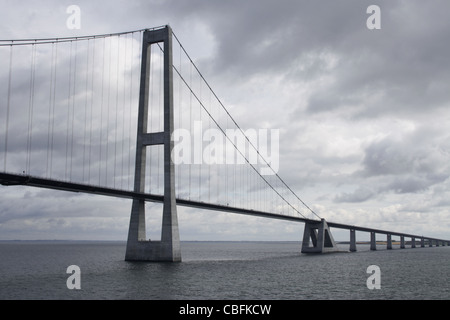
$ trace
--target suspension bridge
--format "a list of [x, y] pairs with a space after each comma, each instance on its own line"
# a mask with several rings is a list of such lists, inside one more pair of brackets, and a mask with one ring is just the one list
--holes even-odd
[[[0, 175], [0, 184], [7, 186], [19, 185], [132, 199], [131, 213], [125, 260], [181, 261], [177, 206], [182, 206], [305, 223], [301, 253], [321, 253], [338, 250], [330, 228], [349, 230], [349, 251], [356, 251], [356, 231], [369, 232], [371, 250], [376, 250], [376, 234], [386, 235], [386, 249], [392, 249], [392, 236], [400, 237], [400, 247], [405, 248], [405, 238], [411, 238], [410, 246], [429, 246], [450, 245], [448, 240], [405, 233], [331, 222], [321, 217], [298, 196], [278, 174], [267, 152], [257, 142], [274, 143], [240, 127], [206, 80], [169, 26], [111, 34], [78, 37], [8, 40], [0, 40], [0, 59], [6, 65], [1, 72], [1, 117], [4, 127], [1, 131], [0, 160], [4, 162]], [[146, 239], [145, 202], [163, 203], [161, 241], [152, 241]], [[191, 136], [203, 138], [199, 148], [192, 148]]]

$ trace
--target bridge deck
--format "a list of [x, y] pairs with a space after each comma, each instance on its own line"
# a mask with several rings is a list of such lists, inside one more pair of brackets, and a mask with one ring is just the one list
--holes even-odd
[[[0, 173], [0, 184], [6, 186], [24, 185], [29, 186], [57, 190], [76, 192], [131, 199], [136, 198], [148, 201], [162, 203], [165, 198], [161, 195], [157, 195], [145, 193], [140, 193], [132, 191], [96, 186], [85, 184], [62, 181], [36, 177], [22, 174], [4, 173]], [[193, 207], [203, 209], [255, 216], [267, 218], [291, 221], [300, 222], [316, 222], [319, 220], [307, 219], [300, 217], [290, 216], [273, 213], [214, 204], [197, 201], [176, 198], [177, 205], [188, 207]], [[419, 235], [410, 234], [391, 231], [338, 223], [327, 221], [328, 226], [334, 228], [359, 231], [398, 236], [414, 238], [425, 238], [430, 240], [447, 241], [449, 240], [426, 237]]]

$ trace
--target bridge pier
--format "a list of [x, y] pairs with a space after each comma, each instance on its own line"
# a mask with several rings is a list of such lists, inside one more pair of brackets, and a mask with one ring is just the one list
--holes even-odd
[[[314, 222], [306, 222], [305, 225], [303, 237], [302, 248], [301, 253], [323, 253], [339, 251], [330, 230], [324, 218], [320, 221]], [[310, 245], [312, 241], [312, 247]]]
[[415, 237], [411, 237], [411, 248], [416, 248]]
[[357, 251], [356, 244], [356, 231], [354, 229], [350, 229], [350, 252], [355, 252]]
[[387, 234], [387, 249], [390, 250], [392, 249], [392, 238], [391, 234]]
[[405, 241], [404, 236], [400, 236], [400, 247], [401, 249], [405, 249]]
[[[172, 32], [170, 26], [164, 27], [166, 28], [144, 32], [143, 37], [141, 69], [141, 74], [136, 152], [134, 191], [138, 193], [145, 193], [146, 161], [146, 148], [156, 145], [164, 145], [164, 193], [161, 241], [147, 241], [145, 233], [145, 201], [141, 199], [133, 199], [125, 260], [130, 261], [167, 261], [174, 262], [181, 261], [181, 254], [175, 192], [175, 170], [171, 155], [173, 147], [173, 142], [171, 138], [174, 128], [173, 97], [172, 39]], [[151, 54], [151, 44], [164, 43], [164, 112], [164, 132], [147, 133]]]
[[375, 232], [371, 232], [370, 235], [370, 250], [374, 251], [377, 250], [376, 245], [376, 234]]

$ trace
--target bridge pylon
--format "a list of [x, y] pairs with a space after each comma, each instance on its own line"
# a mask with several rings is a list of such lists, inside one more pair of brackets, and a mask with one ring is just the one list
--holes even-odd
[[[172, 40], [172, 29], [167, 26], [161, 29], [144, 31], [143, 37], [139, 105], [136, 151], [136, 157], [134, 191], [140, 193], [145, 193], [146, 157], [146, 148], [157, 145], [164, 145], [164, 194], [161, 241], [151, 241], [146, 239], [145, 224], [145, 200], [133, 198], [125, 260], [130, 261], [163, 261], [176, 262], [181, 261], [181, 254], [175, 190], [175, 168], [171, 156], [173, 145], [171, 138], [174, 127], [173, 96]], [[163, 43], [164, 49], [164, 82], [164, 128], [163, 132], [147, 133], [151, 53], [151, 44]]]
[[330, 230], [324, 218], [320, 221], [314, 222], [309, 221], [305, 223], [302, 245], [301, 253], [323, 253], [339, 251]]

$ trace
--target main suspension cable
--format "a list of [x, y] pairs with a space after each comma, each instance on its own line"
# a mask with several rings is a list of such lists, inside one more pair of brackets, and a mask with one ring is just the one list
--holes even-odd
[[[176, 40], [183, 51], [190, 62], [194, 67], [199, 75], [203, 80], [207, 86], [228, 116], [243, 135], [248, 142], [251, 147], [256, 151], [258, 155], [272, 171], [274, 174], [281, 182], [301, 203], [312, 213], [320, 219], [322, 218], [315, 213], [313, 209], [308, 206], [286, 183], [270, 165], [265, 158], [261, 155], [259, 151], [245, 134], [242, 129], [237, 123], [226, 108], [217, 95], [206, 80], [189, 55], [183, 46], [178, 38], [174, 32], [173, 35]], [[199, 102], [208, 114], [211, 118], [212, 117], [201, 102], [200, 100]], [[182, 77], [174, 65], [173, 67], [181, 78]], [[266, 182], [267, 180], [263, 177], [257, 172]], [[249, 163], [248, 158], [247, 160], [244, 155], [245, 160]], [[197, 96], [194, 94], [197, 100], [199, 100]], [[189, 85], [184, 81], [188, 87]], [[277, 194], [281, 195], [276, 191]], [[190, 88], [191, 92], [193, 90]], [[297, 212], [299, 210], [295, 209]], [[226, 135], [224, 131], [225, 137]]]

